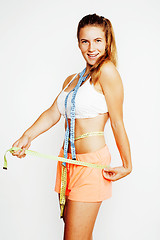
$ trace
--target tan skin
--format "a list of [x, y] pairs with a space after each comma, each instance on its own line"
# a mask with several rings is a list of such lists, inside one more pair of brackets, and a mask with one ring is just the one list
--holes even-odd
[[[108, 119], [110, 118], [111, 125], [115, 139], [122, 161], [122, 165], [123, 166], [105, 169], [102, 173], [107, 180], [116, 181], [128, 175], [132, 170], [130, 147], [123, 121], [123, 86], [121, 78], [116, 68], [112, 62], [110, 61], [102, 65], [100, 77], [95, 86], [95, 90], [101, 92], [105, 97], [108, 109], [108, 112], [100, 115], [94, 118], [78, 119], [75, 120], [75, 137], [76, 137], [87, 132], [96, 131], [104, 131], [105, 125]], [[92, 239], [92, 233], [101, 202], [90, 203], [73, 201], [67, 199], [64, 214], [64, 220], [65, 224], [64, 233], [64, 240], [73, 240], [77, 239], [90, 240]], [[100, 56], [104, 54], [106, 44], [104, 30], [100, 27], [90, 26], [86, 26], [80, 30], [79, 41], [79, 47], [86, 62], [86, 74], [89, 72], [90, 66], [94, 64]], [[52, 106], [43, 113], [41, 115], [31, 127], [25, 131], [21, 138], [16, 141], [12, 146], [20, 147], [24, 150], [15, 152], [12, 154], [20, 158], [25, 157], [24, 151], [30, 147], [31, 141], [57, 123], [61, 117], [60, 113], [57, 106], [57, 97], [52, 105]], [[84, 153], [93, 152], [105, 146], [105, 140], [104, 136], [93, 136], [75, 141], [76, 153]], [[76, 78], [64, 91], [68, 92], [78, 83], [79, 75]], [[66, 78], [62, 89], [70, 82], [74, 75], [74, 74]], [[69, 152], [71, 152], [70, 145], [69, 146]]]

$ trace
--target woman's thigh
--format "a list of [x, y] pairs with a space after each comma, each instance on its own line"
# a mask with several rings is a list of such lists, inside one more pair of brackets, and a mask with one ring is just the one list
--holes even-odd
[[67, 200], [67, 202], [65, 210], [65, 217], [64, 215], [65, 220], [64, 235], [64, 240], [76, 240], [74, 239], [83, 240], [91, 240], [92, 238], [92, 233], [96, 218], [100, 207], [102, 202], [80, 202], [71, 200]]

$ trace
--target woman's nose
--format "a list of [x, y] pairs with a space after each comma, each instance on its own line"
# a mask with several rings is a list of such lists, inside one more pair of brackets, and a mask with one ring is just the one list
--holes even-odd
[[94, 43], [90, 42], [88, 48], [89, 51], [94, 51], [95, 49], [95, 47]]

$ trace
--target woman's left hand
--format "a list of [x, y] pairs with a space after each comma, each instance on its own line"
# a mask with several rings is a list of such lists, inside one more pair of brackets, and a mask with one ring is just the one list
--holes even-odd
[[119, 167], [116, 167], [103, 169], [103, 175], [106, 180], [115, 181], [120, 179], [126, 176], [131, 173], [131, 170], [128, 169], [123, 167], [123, 166]]

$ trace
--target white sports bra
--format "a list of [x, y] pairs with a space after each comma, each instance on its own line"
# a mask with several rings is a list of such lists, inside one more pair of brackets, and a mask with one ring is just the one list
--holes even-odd
[[[92, 118], [104, 113], [108, 112], [107, 104], [105, 98], [103, 94], [96, 91], [93, 84], [94, 83], [90, 84], [89, 80], [90, 78], [87, 80], [80, 86], [76, 95], [75, 102], [75, 118]], [[70, 92], [65, 92], [65, 90], [69, 85], [75, 79], [78, 74], [76, 74], [73, 78], [66, 86], [62, 91], [58, 97], [57, 100], [57, 105], [60, 113], [65, 117], [65, 99], [67, 95]], [[67, 118], [71, 119], [70, 115], [71, 107], [71, 101], [73, 92], [69, 95], [67, 103]]]

